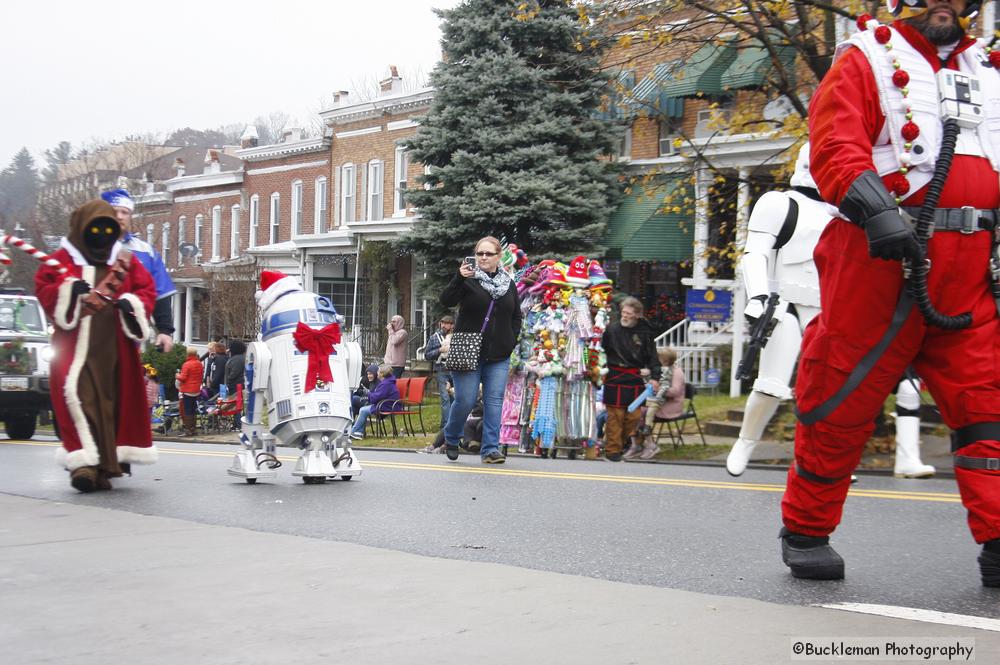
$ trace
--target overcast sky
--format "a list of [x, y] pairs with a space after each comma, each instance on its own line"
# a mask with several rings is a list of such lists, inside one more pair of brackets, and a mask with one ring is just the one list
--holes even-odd
[[65, 139], [77, 147], [96, 140], [109, 141], [131, 134], [166, 134], [178, 128], [210, 129], [233, 123], [245, 123], [273, 111], [284, 111], [304, 125], [335, 89], [351, 91], [382, 78], [393, 63], [408, 80], [429, 74], [440, 56], [440, 21], [431, 9], [456, 7], [460, 0], [177, 0], [162, 2], [111, 0], [0, 0], [0, 168], [5, 167], [20, 148], [26, 145], [42, 168], [42, 151]]

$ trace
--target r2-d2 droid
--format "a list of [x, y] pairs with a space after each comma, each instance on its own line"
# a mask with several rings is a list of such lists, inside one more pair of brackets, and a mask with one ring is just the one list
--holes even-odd
[[236, 454], [228, 473], [252, 484], [259, 478], [274, 478], [279, 464], [275, 456], [275, 445], [298, 447], [301, 453], [292, 472], [307, 484], [322, 483], [329, 477], [350, 480], [361, 473], [362, 468], [350, 446], [349, 432], [352, 422], [350, 395], [360, 382], [362, 355], [357, 343], [340, 341], [340, 321], [329, 299], [304, 291], [295, 278], [277, 272], [263, 271], [256, 299], [262, 315], [259, 340], [248, 345], [245, 362], [245, 409], [241, 430], [242, 450]]

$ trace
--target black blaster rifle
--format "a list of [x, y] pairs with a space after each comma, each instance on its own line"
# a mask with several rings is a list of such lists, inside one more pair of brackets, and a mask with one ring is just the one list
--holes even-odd
[[766, 345], [776, 323], [773, 317], [779, 300], [779, 294], [773, 291], [768, 297], [764, 313], [755, 321], [751, 329], [748, 346], [737, 368], [736, 379], [741, 380], [748, 379], [760, 352]]

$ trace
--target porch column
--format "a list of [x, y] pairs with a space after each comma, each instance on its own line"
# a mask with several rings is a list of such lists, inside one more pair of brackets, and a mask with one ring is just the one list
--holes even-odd
[[190, 286], [185, 288], [185, 311], [184, 334], [184, 341], [185, 345], [190, 345], [193, 340], [193, 322], [194, 300], [194, 288]]
[[695, 212], [693, 246], [694, 258], [692, 272], [694, 289], [706, 289], [707, 271], [707, 250], [709, 225], [708, 218], [708, 208], [709, 190], [711, 183], [711, 175], [709, 169], [705, 167], [701, 167], [696, 170], [695, 177]]
[[182, 337], [181, 327], [182, 309], [182, 295], [179, 289], [174, 295], [172, 299], [172, 306], [173, 320], [175, 328], [173, 335], [174, 342], [181, 341]]
[[[737, 397], [741, 394], [740, 383], [735, 376], [740, 357], [742, 359], [745, 323], [743, 313], [746, 303], [746, 295], [742, 273], [742, 261], [738, 261], [733, 288], [733, 313], [732, 356], [730, 383], [730, 397]], [[745, 167], [741, 167], [738, 172], [739, 184], [737, 199], [735, 244], [741, 253], [746, 244], [749, 215], [749, 170]]]

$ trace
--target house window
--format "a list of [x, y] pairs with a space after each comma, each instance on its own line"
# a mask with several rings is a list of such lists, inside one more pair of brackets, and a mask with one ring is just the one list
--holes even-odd
[[161, 235], [161, 256], [164, 267], [169, 264], [170, 236], [170, 223], [165, 223], [162, 228]]
[[292, 235], [297, 236], [302, 234], [303, 200], [303, 184], [301, 180], [295, 180], [291, 186], [291, 206], [292, 228]]
[[269, 244], [273, 244], [277, 242], [280, 222], [280, 194], [276, 192], [270, 196], [270, 223]]
[[346, 164], [341, 167], [341, 216], [340, 220], [341, 224], [349, 223], [355, 221], [355, 205], [356, 185], [355, 168], [353, 164]]
[[204, 220], [203, 215], [199, 214], [195, 216], [195, 234], [194, 243], [197, 249], [196, 258], [196, 263], [201, 261], [203, 255], [202, 246], [202, 235]]
[[368, 163], [368, 185], [367, 189], [368, 207], [368, 212], [367, 219], [371, 221], [383, 220], [383, 162], [379, 160], [374, 160]]
[[661, 118], [659, 122], [659, 148], [658, 152], [659, 156], [667, 156], [679, 154], [680, 150], [680, 120], [675, 118]]
[[326, 233], [327, 229], [326, 227], [327, 221], [327, 202], [328, 196], [327, 177], [318, 177], [315, 182], [314, 222], [314, 232], [318, 234]]
[[256, 246], [258, 228], [259, 226], [259, 195], [255, 194], [250, 198], [250, 226], [248, 243], [248, 247], [252, 248]]
[[155, 250], [155, 230], [153, 224], [148, 224], [146, 227], [146, 240]]
[[620, 159], [630, 159], [632, 150], [632, 135], [633, 131], [631, 126], [625, 127], [622, 135], [618, 142], [617, 152], [616, 156]]
[[179, 252], [178, 251], [177, 264], [179, 266], [183, 266], [183, 255], [180, 250], [185, 241], [185, 236], [186, 216], [180, 216], [178, 219], [178, 227], [177, 236]]
[[230, 257], [234, 258], [240, 255], [240, 207], [238, 204], [231, 207], [231, 230]]
[[212, 210], [212, 261], [217, 261], [221, 260], [221, 215], [222, 211], [221, 206], [215, 206]]
[[407, 152], [403, 146], [397, 146], [395, 152], [394, 179], [394, 216], [399, 216], [405, 214], [406, 203], [405, 198], [407, 184], [408, 156]]
[[[354, 324], [363, 327], [371, 325], [373, 314], [373, 307], [370, 299], [368, 283], [365, 279], [360, 279], [357, 285], [357, 299], [355, 300], [355, 284], [353, 277], [334, 279], [315, 279], [313, 286], [316, 294], [327, 298], [332, 302], [338, 314], [343, 316], [348, 325]], [[345, 264], [345, 273], [353, 276], [353, 265]], [[355, 301], [357, 308], [355, 312]]]

